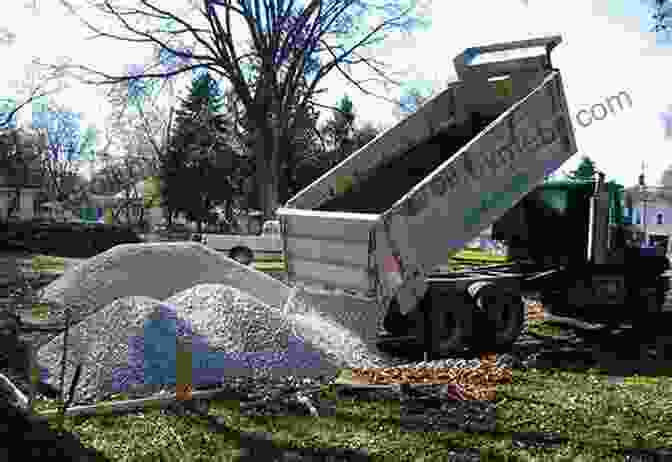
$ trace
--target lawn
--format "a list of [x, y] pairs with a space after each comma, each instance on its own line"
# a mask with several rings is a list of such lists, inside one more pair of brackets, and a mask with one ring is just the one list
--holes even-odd
[[261, 271], [276, 272], [280, 272], [285, 270], [284, 260], [268, 261], [260, 261], [256, 260], [252, 265], [254, 269]]
[[[446, 460], [450, 449], [480, 448], [482, 460], [515, 461], [624, 461], [623, 449], [672, 447], [672, 380], [668, 377], [630, 377], [622, 384], [611, 383], [597, 368], [582, 372], [530, 369], [526, 371], [514, 370], [512, 383], [498, 386], [496, 400], [496, 431], [475, 433], [454, 431], [410, 432], [400, 426], [400, 406], [398, 402], [370, 402], [336, 397], [333, 387], [324, 387], [320, 397], [337, 402], [335, 415], [315, 417], [253, 417], [241, 415], [237, 401], [212, 401], [209, 414], [220, 417], [232, 431], [217, 434], [199, 417], [180, 417], [155, 410], [116, 416], [76, 417], [66, 419], [66, 428], [76, 433], [85, 443], [102, 451], [113, 461], [177, 460], [184, 462], [212, 460], [235, 461], [239, 453], [240, 432], [270, 433], [275, 444], [291, 448], [365, 448], [373, 461], [421, 461]], [[546, 432], [564, 437], [557, 446], [543, 449], [525, 446], [520, 439], [531, 432]], [[38, 402], [37, 408], [52, 408], [54, 403]]]
[[452, 258], [459, 260], [472, 260], [485, 261], [495, 263], [505, 263], [509, 261], [508, 257], [504, 256], [500, 256], [492, 253], [476, 249], [463, 249], [456, 253]]
[[40, 272], [63, 272], [65, 268], [65, 262], [63, 258], [59, 257], [44, 255], [36, 255], [32, 257], [31, 264], [33, 271]]
[[[409, 432], [401, 429], [399, 404], [394, 402], [363, 402], [339, 399], [334, 417], [241, 417], [236, 401], [219, 401], [211, 403], [210, 414], [223, 418], [227, 426], [237, 431], [270, 433], [277, 444], [294, 448], [365, 448], [375, 461], [445, 460], [451, 448], [480, 448], [483, 460], [554, 461], [623, 461], [623, 448], [672, 446], [671, 410], [672, 391], [670, 378], [658, 379], [657, 383], [610, 384], [594, 371], [587, 374], [556, 371], [531, 370], [525, 373], [514, 370], [514, 383], [497, 389], [497, 431], [493, 433], [441, 432]], [[172, 416], [156, 409], [136, 414], [66, 419], [66, 428], [76, 433], [87, 445], [94, 446], [114, 461], [177, 460], [185, 462], [201, 460], [234, 461], [238, 455], [239, 436], [235, 433], [223, 434], [212, 431], [200, 418]], [[552, 449], [520, 448], [516, 435], [525, 432], [557, 432], [568, 439]], [[334, 399], [333, 391], [324, 390], [323, 397]]]
[[[526, 371], [513, 370], [513, 383], [497, 387], [497, 431], [492, 433], [444, 432], [410, 432], [400, 427], [400, 406], [398, 402], [365, 402], [335, 397], [333, 388], [324, 388], [321, 397], [337, 401], [335, 415], [318, 417], [251, 417], [241, 415], [237, 401], [211, 401], [210, 414], [220, 417], [233, 431], [223, 433], [214, 431], [202, 418], [174, 416], [157, 409], [134, 414], [66, 418], [66, 427], [80, 437], [84, 443], [103, 452], [113, 461], [234, 461], [239, 457], [240, 432], [258, 432], [270, 434], [277, 445], [295, 448], [365, 448], [373, 461], [420, 461], [447, 460], [449, 450], [455, 448], [480, 448], [481, 460], [538, 461], [623, 461], [622, 449], [641, 447], [645, 448], [672, 447], [672, 380], [668, 377], [629, 377], [621, 384], [613, 384], [597, 369], [581, 372], [531, 369]], [[540, 449], [523, 446], [517, 437], [528, 432], [555, 432], [567, 438], [554, 448]], [[59, 266], [59, 258], [38, 256], [32, 260], [36, 270], [56, 270]], [[550, 324], [535, 322], [530, 327], [537, 335], [548, 336], [560, 335], [561, 331]], [[54, 401], [37, 401], [36, 409], [54, 408]]]

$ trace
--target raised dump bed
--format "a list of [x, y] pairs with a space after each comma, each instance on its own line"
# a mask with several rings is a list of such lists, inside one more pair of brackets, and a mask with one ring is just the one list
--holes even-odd
[[451, 253], [459, 249], [498, 219], [541, 181], [576, 152], [576, 145], [559, 72], [550, 64], [550, 50], [562, 41], [558, 36], [468, 49], [454, 60], [459, 78], [417, 111], [354, 153], [296, 195], [277, 211], [281, 224], [285, 261], [290, 282], [347, 290], [373, 297], [384, 307], [396, 300], [403, 315], [417, 307], [427, 290], [426, 276], [439, 266], [447, 263]]
[[328, 200], [316, 209], [320, 211], [333, 212], [345, 212], [379, 214], [384, 212], [390, 208], [414, 187], [455, 154], [473, 138], [475, 133], [482, 131], [494, 118], [482, 119], [476, 114], [460, 128], [456, 127], [449, 132], [441, 133], [424, 143], [413, 148], [403, 155], [385, 161], [381, 166], [377, 167], [361, 178], [348, 190]]

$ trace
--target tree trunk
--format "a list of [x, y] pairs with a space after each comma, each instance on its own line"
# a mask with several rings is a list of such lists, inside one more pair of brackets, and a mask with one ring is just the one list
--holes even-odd
[[254, 153], [256, 168], [256, 177], [261, 209], [265, 221], [272, 218], [278, 206], [278, 157], [271, 128], [263, 131], [259, 130], [254, 147]]
[[127, 195], [126, 214], [127, 224], [131, 225], [130, 224], [132, 223], [131, 214], [131, 209], [132, 205], [129, 200]]

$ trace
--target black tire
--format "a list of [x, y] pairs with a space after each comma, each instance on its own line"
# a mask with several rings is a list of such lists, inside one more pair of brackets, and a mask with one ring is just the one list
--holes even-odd
[[473, 311], [466, 299], [459, 294], [430, 289], [427, 295], [423, 300], [418, 310], [411, 315], [415, 322], [415, 329], [419, 338], [432, 358], [450, 353], [461, 353], [469, 346], [473, 330]]
[[489, 285], [480, 291], [477, 298], [482, 304], [485, 310], [476, 317], [478, 323], [472, 341], [472, 346], [480, 350], [488, 350], [492, 352], [498, 352], [509, 351], [513, 345], [526, 328], [526, 310], [524, 302], [520, 294], [510, 290], [506, 290], [493, 285]]
[[490, 310], [488, 313], [489, 322], [493, 323], [495, 327], [495, 342], [494, 346], [496, 350], [509, 350], [524, 330], [526, 323], [526, 312], [525, 305], [520, 295], [509, 293], [503, 293], [504, 300], [498, 301], [498, 307], [493, 314]]
[[244, 265], [250, 265], [253, 260], [253, 256], [252, 252], [248, 249], [235, 249], [230, 253], [230, 258]]

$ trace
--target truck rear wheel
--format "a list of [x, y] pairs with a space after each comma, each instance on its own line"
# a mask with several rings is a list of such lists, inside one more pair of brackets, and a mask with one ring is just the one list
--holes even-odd
[[417, 311], [412, 314], [415, 319], [415, 327], [417, 331], [417, 337], [426, 345], [426, 349], [430, 356], [436, 356], [448, 353], [461, 352], [468, 346], [472, 334], [473, 322], [473, 311], [466, 300], [457, 293], [451, 293], [430, 289]]
[[490, 283], [486, 283], [479, 286], [472, 296], [477, 308], [478, 313], [476, 317], [477, 323], [482, 324], [482, 328], [475, 329], [472, 346], [478, 349], [487, 350], [495, 352], [509, 350], [524, 330], [526, 322], [526, 311], [524, 302], [520, 294], [510, 290], [506, 290]]
[[496, 350], [509, 350], [518, 338], [525, 327], [526, 311], [524, 303], [520, 296], [512, 294], [505, 294], [503, 300], [497, 300], [494, 308], [488, 312], [488, 319], [493, 324], [495, 331], [494, 345]]

